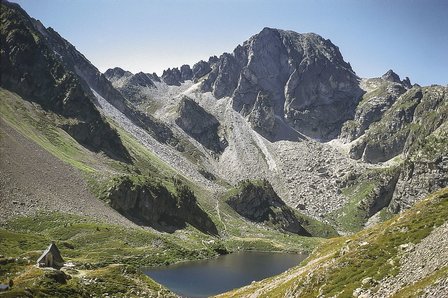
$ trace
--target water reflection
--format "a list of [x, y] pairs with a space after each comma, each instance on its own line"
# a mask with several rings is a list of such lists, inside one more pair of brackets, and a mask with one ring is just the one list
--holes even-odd
[[249, 252], [240, 252], [223, 256], [210, 260], [196, 261], [183, 263], [160, 268], [144, 270], [146, 274], [159, 283], [170, 289], [172, 291], [184, 297], [206, 297], [220, 293], [249, 284], [253, 281], [257, 281], [283, 272], [289, 268], [298, 265], [307, 255], [275, 253]]

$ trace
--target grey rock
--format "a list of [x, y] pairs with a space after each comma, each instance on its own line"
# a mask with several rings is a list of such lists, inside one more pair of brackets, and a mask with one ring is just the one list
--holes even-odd
[[346, 141], [350, 142], [364, 134], [365, 131], [375, 122], [381, 120], [384, 114], [393, 104], [399, 96], [406, 92], [406, 87], [399, 83], [390, 83], [390, 82], [378, 79], [367, 80], [367, 85], [371, 80], [378, 83], [378, 87], [371, 91], [364, 94], [356, 109], [354, 119], [345, 122], [341, 130], [340, 138]]
[[180, 69], [181, 77], [181, 81], [183, 82], [188, 80], [192, 80], [193, 76], [193, 73], [189, 65], [182, 65]]
[[139, 86], [144, 87], [156, 88], [156, 87], [149, 76], [146, 74], [142, 72], [139, 72], [131, 77], [129, 81], [130, 84]]
[[387, 71], [381, 78], [387, 81], [397, 83], [401, 83], [400, 77], [392, 70], [391, 69]]
[[115, 67], [115, 68], [108, 69], [104, 74], [107, 79], [110, 80], [118, 79], [123, 77], [124, 76], [129, 77], [133, 75], [131, 72], [123, 70], [123, 69], [119, 67]]
[[154, 72], [152, 74], [148, 73], [145, 74], [154, 82], [161, 82], [161, 80], [159, 76]]
[[[143, 128], [153, 137], [160, 142], [174, 146], [177, 146], [178, 141], [169, 127], [164, 123], [156, 119], [152, 116], [142, 112], [133, 106], [149, 100], [146, 92], [148, 89], [153, 90], [157, 89], [154, 82], [160, 80], [156, 74], [149, 74], [141, 72], [134, 75], [127, 71], [123, 71], [120, 69], [114, 68], [106, 71], [105, 76], [119, 92], [121, 98], [120, 100], [121, 104], [117, 105], [116, 102], [111, 102], [118, 110], [126, 115], [136, 125]], [[129, 106], [127, 102], [133, 103]], [[120, 77], [121, 73], [124, 75]]]
[[409, 134], [414, 117], [414, 111], [421, 100], [423, 95], [420, 88], [412, 88], [404, 94], [400, 98], [384, 115], [380, 121], [371, 126], [367, 135], [364, 139], [351, 149], [351, 157], [362, 157], [365, 162], [373, 163], [384, 162], [402, 153], [405, 147], [406, 141]]
[[275, 192], [270, 184], [265, 180], [257, 184], [247, 181], [241, 182], [239, 186], [240, 190], [238, 194], [228, 199], [227, 203], [238, 213], [252, 221], [265, 223], [293, 233], [307, 236], [311, 236], [301, 225], [293, 210], [282, 201]]
[[219, 58], [216, 56], [211, 56], [208, 60], [208, 64], [211, 65], [215, 64], [215, 63], [219, 62]]
[[403, 161], [399, 169], [399, 177], [393, 189], [393, 195], [388, 209], [395, 213], [410, 207], [416, 202], [428, 194], [437, 190], [448, 186], [448, 160], [446, 148], [448, 137], [448, 128], [447, 118], [442, 115], [448, 115], [448, 89], [442, 86], [420, 87], [415, 86], [399, 97], [389, 109], [384, 113], [379, 121], [371, 125], [362, 138], [350, 149], [351, 157], [371, 163], [384, 162], [401, 154]]
[[404, 81], [403, 79], [401, 83], [407, 88], [410, 89], [412, 86], [411, 82], [409, 78], [410, 77], [405, 77]]
[[178, 68], [170, 68], [168, 69], [163, 71], [163, 73], [161, 77], [164, 82], [168, 85], [180, 86], [181, 82], [182, 82], [181, 73]]
[[216, 153], [220, 153], [227, 147], [227, 142], [222, 134], [220, 130], [220, 123], [214, 116], [208, 113], [200, 106], [190, 98], [184, 97], [180, 102], [178, 110], [179, 117], [175, 120], [176, 124], [205, 147]]
[[258, 132], [263, 135], [271, 136], [273, 134], [275, 125], [276, 123], [274, 107], [271, 101], [270, 95], [264, 92], [260, 91], [257, 96], [255, 103], [252, 110], [248, 116], [248, 119], [251, 124], [252, 128]]
[[193, 78], [196, 82], [199, 78], [201, 78], [205, 75], [211, 71], [211, 69], [210, 64], [202, 60], [192, 66], [194, 67], [192, 69], [193, 74]]
[[213, 94], [217, 99], [227, 96], [232, 96], [233, 92], [237, 86], [239, 77], [238, 72], [240, 71], [241, 67], [239, 63], [232, 54], [224, 53], [217, 62], [217, 66], [215, 70], [217, 74], [214, 80], [213, 90]]
[[170, 193], [165, 187], [160, 184], [155, 185], [150, 182], [142, 180], [142, 178], [132, 179], [128, 176], [124, 176], [114, 179], [112, 186], [105, 195], [105, 199], [110, 202], [111, 207], [115, 209], [123, 215], [137, 223], [150, 226], [156, 229], [167, 232], [172, 232], [180, 228], [184, 228], [187, 222], [203, 232], [213, 234], [217, 234], [216, 227], [207, 214], [199, 206], [193, 192], [179, 181], [175, 180], [176, 194]]
[[353, 116], [356, 101], [361, 94], [358, 84], [358, 79], [352, 70], [349, 64], [344, 61], [337, 47], [330, 42], [315, 34], [300, 34], [290, 31], [286, 31], [268, 28], [264, 28], [260, 33], [252, 37], [241, 46], [237, 47], [232, 54], [223, 54], [215, 65], [209, 78], [203, 82], [205, 91], [212, 91], [217, 98], [225, 96], [232, 96], [234, 109], [246, 116], [253, 112], [256, 100], [260, 91], [271, 94], [271, 100], [275, 115], [284, 120], [300, 132], [318, 139], [326, 140], [336, 137], [343, 122]]

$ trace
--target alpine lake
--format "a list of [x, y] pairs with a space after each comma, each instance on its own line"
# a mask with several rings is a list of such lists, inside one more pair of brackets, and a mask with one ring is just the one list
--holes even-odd
[[213, 296], [233, 289], [242, 287], [249, 284], [281, 273], [292, 267], [296, 266], [308, 256], [305, 254], [298, 254], [263, 252], [238, 252], [217, 257], [213, 259], [187, 262], [156, 268], [147, 268], [143, 270], [146, 275], [182, 297], [196, 298]]

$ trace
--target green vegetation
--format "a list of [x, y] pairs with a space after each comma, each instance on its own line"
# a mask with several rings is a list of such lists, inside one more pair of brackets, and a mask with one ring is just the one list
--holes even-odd
[[[402, 214], [398, 215], [387, 221], [348, 237], [343, 237], [330, 239], [320, 246], [299, 266], [281, 275], [253, 284], [248, 287], [221, 295], [220, 297], [238, 297], [252, 293], [257, 290], [264, 288], [262, 297], [276, 297], [285, 295], [301, 297], [351, 297], [354, 290], [358, 288], [370, 289], [374, 293], [377, 289], [375, 284], [362, 284], [363, 279], [368, 278], [379, 281], [388, 276], [395, 276], [400, 270], [400, 263], [401, 245], [408, 244], [416, 244], [426, 237], [436, 228], [443, 224], [448, 219], [448, 187], [431, 195]], [[397, 297], [417, 296], [419, 291], [447, 274], [447, 268], [444, 267], [416, 283], [405, 287], [398, 293]]]
[[[181, 175], [140, 144], [137, 140], [111, 122], [133, 159], [132, 165], [112, 160], [101, 154], [92, 153], [80, 145], [59, 126], [65, 124], [68, 120], [42, 109], [36, 104], [25, 101], [15, 94], [0, 88], [0, 110], [3, 120], [58, 158], [78, 169], [83, 173], [93, 193], [99, 198], [122, 177], [128, 177], [137, 185], [148, 183], [162, 185], [172, 193], [176, 193], [176, 181], [180, 181], [194, 192], [202, 208], [208, 213], [220, 232], [219, 237], [212, 237], [202, 233], [190, 225], [171, 234], [136, 228], [128, 228], [112, 225], [75, 215], [56, 213], [44, 213], [33, 216], [17, 218], [9, 222], [0, 229], [0, 261], [9, 260], [0, 268], [0, 283], [7, 283], [13, 279], [14, 287], [4, 295], [37, 297], [49, 294], [76, 297], [89, 293], [98, 297], [107, 292], [114, 296], [134, 297], [155, 295], [158, 291], [163, 297], [170, 294], [135, 268], [146, 266], [159, 266], [187, 260], [210, 258], [222, 253], [243, 250], [308, 252], [315, 248], [323, 239], [303, 237], [288, 233], [282, 233], [267, 227], [246, 221], [224, 204], [218, 203], [222, 210], [216, 210], [215, 201], [210, 200], [210, 194]], [[74, 263], [74, 269], [63, 270], [72, 278], [67, 280], [33, 266], [39, 256], [52, 240], [55, 240], [65, 260]]]
[[448, 113], [447, 94], [446, 87], [438, 86], [431, 87], [413, 87], [397, 99], [390, 109], [385, 113], [381, 120], [371, 125], [365, 139], [368, 149], [365, 154], [370, 152], [370, 147], [374, 151], [384, 152], [380, 160], [386, 160], [402, 152], [411, 158], [418, 159], [433, 160], [439, 158], [445, 151], [447, 143], [446, 127], [446, 118], [440, 116]]
[[0, 253], [5, 255], [18, 256], [33, 250], [45, 248], [51, 240], [55, 240], [60, 247], [62, 254], [74, 262], [78, 262], [82, 264], [88, 264], [92, 267], [100, 267], [111, 264], [119, 263], [143, 266], [154, 266], [172, 263], [191, 258], [201, 258], [208, 257], [215, 254], [205, 249], [200, 241], [180, 240], [176, 236], [158, 235], [153, 232], [140, 228], [130, 228], [112, 225], [78, 216], [59, 213], [45, 213], [30, 217], [20, 217], [9, 222], [3, 227], [7, 230], [2, 230], [1, 246]]
[[352, 232], [361, 230], [368, 218], [368, 210], [364, 209], [361, 205], [363, 200], [373, 193], [376, 185], [375, 182], [369, 181], [363, 181], [360, 183], [343, 189], [342, 193], [348, 198], [348, 202], [340, 209], [335, 211], [328, 216], [334, 220], [339, 227], [345, 231], [349, 231]]
[[[385, 220], [391, 217], [390, 213], [387, 209], [388, 202], [385, 198], [390, 195], [390, 185], [394, 185], [399, 173], [399, 165], [396, 165], [386, 168], [371, 169], [351, 182], [342, 190], [342, 194], [347, 198], [347, 203], [341, 208], [330, 213], [328, 217], [335, 226], [346, 232], [356, 232], [361, 230], [369, 218], [375, 213], [379, 211], [381, 220]], [[374, 206], [383, 200], [383, 206]]]
[[[134, 288], [141, 290], [146, 288], [153, 289], [161, 288], [136, 269], [145, 266], [154, 266], [165, 265], [181, 261], [208, 258], [218, 255], [211, 243], [208, 247], [202, 239], [207, 239], [205, 235], [197, 238], [191, 237], [185, 240], [177, 235], [159, 235], [153, 232], [139, 228], [127, 228], [93, 221], [84, 217], [58, 213], [41, 214], [31, 217], [22, 217], [11, 221], [0, 230], [0, 253], [4, 260], [13, 260], [0, 268], [0, 283], [7, 283], [11, 278], [14, 282], [13, 291], [8, 293], [19, 293], [28, 287], [33, 295], [39, 295], [53, 291], [62, 295], [80, 295], [85, 291], [93, 291], [99, 295], [106, 292], [126, 296], [130, 294], [128, 290], [133, 288], [133, 281], [137, 282]], [[62, 284], [47, 278], [47, 270], [38, 269], [32, 266], [42, 252], [52, 240], [55, 240], [66, 262], [69, 261], [75, 264], [73, 271], [65, 271], [74, 278]], [[93, 283], [88, 286], [83, 283], [83, 276], [87, 276], [91, 279], [95, 277], [101, 279], [104, 283]], [[34, 283], [28, 276], [32, 276], [39, 281]]]
[[0, 113], [2, 118], [23, 134], [63, 161], [86, 173], [91, 173], [95, 171], [94, 166], [97, 162], [91, 157], [92, 153], [81, 146], [63, 130], [56, 126], [65, 124], [69, 121], [53, 113], [44, 111], [37, 105], [23, 100], [15, 94], [4, 89], [0, 88], [0, 96], [2, 99], [0, 103]]
[[[371, 277], [378, 281], [388, 275], [396, 275], [399, 271], [397, 265], [399, 260], [398, 251], [400, 245], [410, 243], [417, 243], [430, 234], [433, 229], [441, 225], [448, 217], [448, 191], [446, 190], [434, 195], [434, 201], [430, 202], [426, 201], [419, 204], [399, 220], [391, 220], [373, 229], [361, 233], [352, 238], [353, 241], [348, 244], [349, 251], [345, 254], [337, 253], [339, 266], [335, 266], [326, 273], [326, 278], [327, 282], [323, 288], [324, 295], [328, 296], [332, 296], [338, 293], [343, 296], [351, 294], [356, 288], [361, 287], [361, 280], [366, 277]], [[308, 286], [305, 291], [314, 292], [315, 290]]]

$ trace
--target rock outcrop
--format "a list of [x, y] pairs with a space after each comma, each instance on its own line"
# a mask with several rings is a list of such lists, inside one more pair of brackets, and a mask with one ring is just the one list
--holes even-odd
[[190, 98], [184, 97], [181, 101], [178, 108], [178, 113], [179, 117], [175, 120], [176, 124], [206, 148], [216, 153], [220, 153], [227, 147], [227, 142], [221, 130], [219, 121], [212, 115], [208, 113], [200, 106]]
[[185, 185], [178, 181], [175, 181], [176, 193], [174, 194], [167, 190], [167, 188], [160, 184], [155, 184], [142, 177], [130, 176], [124, 176], [113, 179], [112, 184], [103, 196], [108, 201], [111, 206], [123, 215], [139, 224], [147, 225], [162, 231], [171, 232], [185, 227], [187, 222], [202, 232], [215, 235], [218, 233], [215, 225], [206, 212], [201, 209], [198, 204], [194, 193]]
[[384, 114], [379, 121], [371, 125], [369, 129], [355, 144], [350, 151], [351, 156], [356, 159], [361, 159], [369, 163], [385, 162], [399, 155], [403, 161], [400, 167], [400, 174], [389, 209], [394, 212], [407, 208], [426, 195], [438, 189], [448, 186], [448, 163], [447, 150], [448, 138], [447, 129], [448, 123], [445, 115], [448, 115], [448, 88], [440, 86], [422, 87], [414, 86], [398, 98], [395, 102]]
[[229, 198], [227, 202], [238, 214], [252, 221], [256, 222], [265, 223], [286, 231], [302, 235], [311, 236], [302, 226], [294, 211], [281, 200], [267, 180], [254, 182], [244, 181], [240, 183], [238, 194]]
[[361, 136], [374, 122], [381, 120], [385, 112], [393, 105], [397, 98], [407, 91], [407, 85], [403, 84], [398, 80], [398, 82], [386, 80], [383, 78], [387, 75], [385, 74], [382, 79], [376, 78], [372, 79], [368, 79], [361, 83], [367, 91], [361, 99], [356, 109], [354, 119], [346, 122], [344, 124], [341, 131], [340, 138], [349, 142], [354, 140]]
[[[446, 87], [437, 86], [425, 88], [414, 87], [402, 95], [384, 114], [380, 121], [371, 126], [369, 130], [362, 139], [352, 148], [350, 153], [353, 158], [357, 159], [361, 158], [365, 161], [371, 163], [384, 162], [402, 153], [407, 153], [429, 135], [442, 125], [447, 120], [442, 116], [447, 108]], [[433, 113], [438, 110], [439, 112]]]
[[210, 63], [209, 63], [202, 60], [197, 63], [193, 65], [192, 71], [193, 75], [193, 79], [196, 81], [200, 78], [207, 74], [211, 71]]
[[201, 75], [201, 71], [197, 68], [193, 67], [193, 71], [189, 65], [182, 65], [179, 71], [179, 68], [170, 68], [166, 70], [164, 70], [161, 78], [167, 85], [174, 86], [180, 86], [181, 84], [194, 78], [196, 78], [195, 71], [200, 73]]
[[181, 76], [181, 80], [184, 82], [193, 78], [193, 73], [189, 65], [182, 65], [180, 69]]
[[397, 74], [392, 70], [388, 70], [381, 78], [384, 80], [394, 83], [398, 83], [403, 85], [403, 86], [407, 88], [411, 88], [412, 86], [409, 78], [407, 77], [403, 80], [401, 80], [398, 74]]
[[182, 80], [181, 75], [181, 73], [178, 68], [170, 68], [168, 69], [163, 71], [163, 73], [161, 77], [164, 82], [169, 85], [181, 86], [180, 85]]
[[124, 70], [118, 67], [108, 70], [103, 74], [122, 95], [126, 99], [133, 104], [137, 105], [149, 99], [145, 95], [145, 91], [149, 89], [156, 88], [154, 81], [154, 76], [147, 74], [141, 72], [134, 75], [133, 73]]

